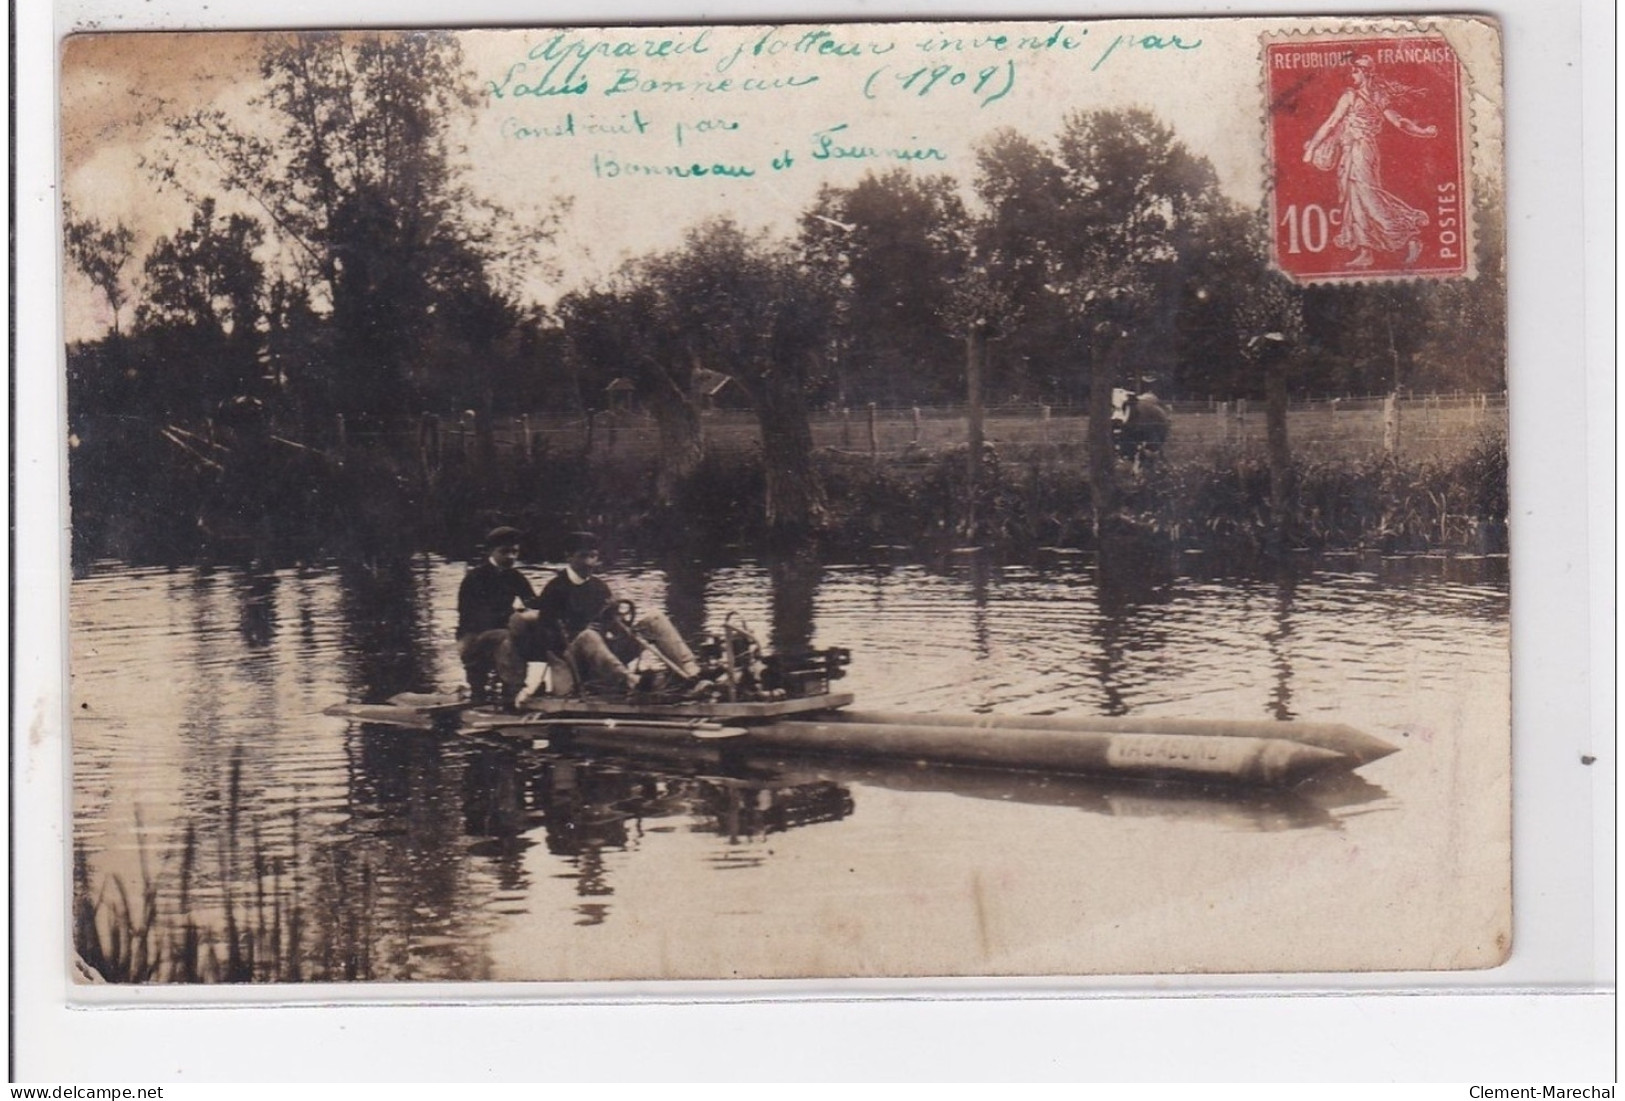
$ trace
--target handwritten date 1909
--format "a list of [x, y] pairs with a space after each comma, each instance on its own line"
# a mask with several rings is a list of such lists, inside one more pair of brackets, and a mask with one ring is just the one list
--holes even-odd
[[1016, 66], [1013, 59], [998, 64], [990, 65], [974, 71], [950, 64], [929, 65], [910, 69], [894, 69], [885, 65], [870, 74], [863, 87], [864, 99], [877, 100], [886, 89], [894, 88], [904, 94], [922, 97], [944, 89], [963, 89], [980, 99], [980, 106], [985, 107], [1009, 94], [1015, 84]]

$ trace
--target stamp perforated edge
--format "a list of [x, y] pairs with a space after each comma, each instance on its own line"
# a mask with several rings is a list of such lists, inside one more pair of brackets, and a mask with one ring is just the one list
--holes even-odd
[[[1325, 286], [1470, 280], [1478, 277], [1482, 229], [1477, 222], [1481, 175], [1493, 178], [1504, 203], [1503, 114], [1504, 98], [1501, 23], [1493, 17], [1478, 14], [1359, 20], [1304, 20], [1302, 27], [1274, 28], [1259, 33], [1258, 60], [1263, 199], [1272, 235], [1275, 220], [1276, 178], [1267, 50], [1272, 44], [1365, 39], [1400, 36], [1437, 36], [1449, 44], [1456, 56], [1458, 73], [1458, 136], [1464, 194], [1462, 214], [1465, 237], [1465, 270], [1458, 273], [1388, 272], [1343, 273], [1303, 276], [1287, 272], [1277, 263], [1273, 235], [1267, 252], [1270, 269], [1296, 284]], [[1467, 48], [1466, 39], [1475, 27], [1488, 33], [1493, 41]]]

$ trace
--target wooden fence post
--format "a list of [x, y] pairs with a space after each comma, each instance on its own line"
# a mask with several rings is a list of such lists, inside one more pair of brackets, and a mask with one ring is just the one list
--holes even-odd
[[869, 402], [867, 407], [869, 446], [870, 454], [872, 462], [878, 463], [879, 455], [877, 420], [877, 408], [875, 402]]
[[917, 446], [920, 442], [921, 430], [921, 414], [918, 405], [912, 407], [912, 443]]
[[532, 423], [529, 414], [522, 414], [520, 418], [520, 427], [522, 446], [521, 454], [526, 461], [534, 459], [534, 441]]
[[841, 411], [841, 447], [846, 450], [850, 450], [851, 446], [850, 417], [850, 409], [844, 406]]
[[420, 466], [425, 475], [439, 468], [442, 459], [438, 416], [432, 413], [424, 413], [420, 421], [418, 442], [419, 446]]
[[1050, 435], [1051, 407], [1046, 404], [1041, 406], [1041, 443], [1047, 447], [1051, 442]]
[[335, 414], [336, 442], [336, 448], [341, 455], [347, 448], [347, 432], [346, 419], [343, 413]]
[[1401, 439], [1400, 410], [1397, 392], [1392, 392], [1384, 398], [1382, 415], [1383, 421], [1383, 449], [1386, 454], [1395, 454], [1399, 450]]

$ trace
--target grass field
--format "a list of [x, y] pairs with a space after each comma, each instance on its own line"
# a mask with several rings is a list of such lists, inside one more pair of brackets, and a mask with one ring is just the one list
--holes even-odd
[[[816, 413], [811, 417], [815, 446], [905, 465], [964, 444], [968, 425], [962, 408], [866, 409]], [[607, 459], [653, 459], [658, 451], [658, 434], [652, 417], [638, 412], [622, 411], [594, 416], [544, 415], [503, 420], [494, 428], [498, 449], [511, 453], [528, 439], [533, 449]], [[1487, 436], [1505, 436], [1507, 415], [1504, 395], [1421, 396], [1398, 402], [1395, 454], [1408, 459], [1448, 461], [1457, 458]], [[1386, 440], [1384, 402], [1381, 397], [1300, 403], [1289, 410], [1288, 431], [1294, 454], [1310, 460], [1364, 459], [1384, 452]], [[1195, 461], [1224, 452], [1264, 447], [1266, 426], [1262, 402], [1226, 406], [1203, 402], [1173, 404], [1173, 427], [1165, 451], [1172, 461]], [[1083, 455], [1089, 420], [1080, 408], [991, 409], [985, 417], [984, 437], [994, 446], [1027, 454], [1050, 447], [1057, 459]], [[703, 418], [708, 450], [715, 456], [746, 452], [760, 446], [755, 416], [745, 411], [709, 411]], [[455, 451], [473, 445], [470, 424], [450, 424], [442, 430], [442, 447]]]

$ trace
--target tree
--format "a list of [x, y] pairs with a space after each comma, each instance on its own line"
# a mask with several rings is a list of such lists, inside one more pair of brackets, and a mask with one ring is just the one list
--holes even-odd
[[[475, 99], [456, 38], [448, 33], [314, 34], [269, 37], [259, 62], [265, 89], [241, 117], [217, 109], [194, 113], [170, 124], [175, 146], [152, 166], [159, 179], [196, 196], [199, 186], [218, 188], [263, 213], [314, 309], [328, 317], [333, 333], [324, 388], [337, 410], [354, 413], [408, 407], [422, 390], [420, 351], [435, 326], [435, 315], [452, 298], [465, 291], [479, 313], [502, 296], [492, 289], [505, 272], [521, 271], [555, 230], [555, 220], [516, 228], [499, 242], [504, 212], [475, 198], [462, 176], [452, 136]], [[205, 164], [211, 177], [200, 184], [190, 168]]]
[[255, 391], [261, 371], [258, 360], [265, 312], [263, 266], [254, 254], [263, 242], [263, 229], [241, 213], [218, 218], [213, 200], [203, 200], [188, 227], [159, 239], [144, 263], [145, 295], [136, 312], [136, 328], [162, 346], [162, 353], [179, 371], [168, 372], [173, 384], [189, 390], [209, 402]]
[[1413, 385], [1419, 389], [1497, 391], [1505, 389], [1507, 291], [1505, 277], [1504, 196], [1497, 182], [1484, 176], [1474, 180], [1474, 219], [1476, 226], [1477, 276], [1472, 279], [1431, 281], [1428, 308], [1430, 331], [1417, 350]]
[[1061, 215], [1068, 199], [1063, 167], [1048, 149], [1010, 128], [996, 130], [978, 147], [975, 189], [986, 213], [976, 223], [971, 237], [981, 260], [977, 278], [998, 287], [1010, 310], [1019, 312], [1022, 323], [1004, 325], [1004, 390], [1011, 395], [1064, 403], [1076, 400], [1083, 392], [1076, 382], [1076, 366], [1085, 356], [1077, 326], [1061, 296], [1052, 293], [1051, 277], [1056, 265], [1055, 251], [1066, 247]]
[[65, 247], [70, 260], [105, 297], [112, 314], [111, 329], [115, 336], [120, 334], [119, 314], [128, 297], [121, 275], [133, 255], [134, 232], [121, 223], [115, 223], [110, 229], [94, 218], [78, 219], [69, 211], [66, 218], [65, 231]]
[[829, 350], [828, 340], [834, 309], [827, 286], [790, 245], [747, 233], [729, 219], [708, 221], [690, 232], [682, 248], [647, 261], [640, 270], [658, 296], [691, 361], [731, 375], [749, 397], [760, 426], [766, 482], [765, 518], [775, 536], [790, 537], [820, 528], [828, 516], [825, 493], [813, 461], [806, 397]]
[[[1244, 354], [1246, 341], [1256, 332], [1239, 328], [1253, 289], [1273, 276], [1263, 250], [1268, 239], [1267, 224], [1262, 217], [1237, 208], [1215, 210], [1206, 221], [1202, 238], [1187, 248], [1180, 262], [1172, 307], [1175, 314], [1163, 335], [1166, 343], [1160, 354], [1136, 357], [1144, 372], [1156, 376], [1156, 390], [1167, 398], [1184, 396], [1229, 399], [1242, 395], [1261, 396], [1262, 379]], [[1301, 358], [1295, 366], [1294, 381], [1311, 361]]]
[[1286, 541], [1293, 487], [1290, 444], [1288, 433], [1288, 372], [1293, 362], [1301, 362], [1304, 328], [1301, 289], [1279, 273], [1270, 272], [1248, 286], [1238, 310], [1237, 325], [1243, 357], [1263, 374], [1266, 397], [1266, 436], [1270, 473], [1272, 522], [1271, 539], [1278, 552]]
[[1020, 315], [997, 254], [984, 255], [969, 241], [962, 247], [965, 254], [963, 270], [951, 281], [949, 297], [940, 314], [945, 329], [964, 342], [964, 388], [967, 410], [967, 484], [961, 528], [966, 537], [977, 538], [980, 532], [978, 500], [981, 489], [984, 454], [984, 403], [989, 342], [1004, 337]]
[[1430, 288], [1414, 284], [1387, 282], [1352, 284], [1322, 284], [1305, 287], [1303, 298], [1305, 323], [1311, 344], [1320, 350], [1326, 362], [1327, 389], [1358, 394], [1393, 392], [1416, 385], [1414, 365], [1418, 353], [1429, 333], [1428, 304], [1434, 293]]
[[263, 242], [263, 229], [252, 220], [238, 213], [218, 220], [214, 200], [205, 200], [198, 208], [189, 227], [159, 239], [143, 265], [147, 289], [137, 312], [138, 326], [181, 325], [211, 329], [222, 337], [251, 335], [264, 313], [261, 300], [264, 269], [253, 253]]
[[964, 246], [969, 218], [955, 180], [945, 176], [920, 177], [903, 168], [882, 175], [868, 174], [851, 188], [824, 187], [801, 220], [800, 248], [837, 295], [843, 338], [837, 365], [840, 401], [900, 402], [950, 398], [959, 392], [956, 348], [941, 322], [953, 281], [965, 262]]
[[1001, 135], [980, 154], [978, 192], [989, 206], [991, 230], [1001, 238], [1010, 287], [1034, 305], [1050, 300], [1076, 336], [1089, 363], [1090, 477], [1097, 530], [1117, 509], [1114, 449], [1110, 434], [1111, 391], [1130, 356], [1153, 354], [1170, 340], [1180, 308], [1183, 266], [1203, 249], [1217, 219], [1226, 211], [1211, 164], [1189, 152], [1168, 127], [1143, 110], [1078, 112], [1067, 117], [1052, 152], [1011, 134]]
[[446, 247], [439, 266], [431, 275], [426, 319], [421, 332], [422, 347], [417, 354], [413, 389], [447, 407], [474, 409], [478, 452], [482, 469], [489, 469], [495, 453], [494, 426], [499, 390], [511, 391], [516, 381], [505, 367], [515, 361], [521, 313], [516, 304], [494, 287], [479, 256], [453, 242]]
[[677, 297], [684, 291], [664, 274], [671, 262], [654, 260], [630, 266], [606, 286], [565, 296], [558, 308], [569, 349], [593, 392], [600, 393], [617, 378], [631, 376], [656, 421], [661, 446], [656, 477], [657, 498], [670, 505], [704, 457], [703, 427], [692, 384], [698, 353], [685, 326], [685, 306]]

